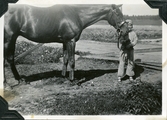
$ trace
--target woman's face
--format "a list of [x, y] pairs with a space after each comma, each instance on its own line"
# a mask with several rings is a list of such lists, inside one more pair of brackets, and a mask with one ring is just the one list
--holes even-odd
[[128, 24], [129, 31], [133, 29], [133, 24], [129, 23]]

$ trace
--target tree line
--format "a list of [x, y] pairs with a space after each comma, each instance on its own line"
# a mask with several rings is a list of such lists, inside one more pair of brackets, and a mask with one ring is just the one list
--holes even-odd
[[160, 20], [162, 19], [158, 16], [160, 15], [134, 15], [130, 16], [128, 15], [124, 15], [125, 20], [126, 19], [137, 20]]
[[135, 15], [131, 16], [127, 15], [124, 15], [124, 18], [127, 19], [131, 19], [132, 20], [134, 25], [156, 25], [161, 26], [162, 25], [162, 21], [160, 17], [158, 16], [160, 15]]

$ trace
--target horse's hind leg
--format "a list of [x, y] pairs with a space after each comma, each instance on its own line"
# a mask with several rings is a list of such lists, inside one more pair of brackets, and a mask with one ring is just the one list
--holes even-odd
[[18, 36], [14, 35], [16, 36], [13, 35], [12, 37], [8, 36], [6, 37], [5, 35], [5, 39], [4, 43], [5, 41], [4, 52], [4, 56], [9, 65], [16, 80], [18, 80], [20, 83], [21, 78], [20, 75], [19, 75], [17, 70], [15, 66], [14, 60], [15, 46], [16, 40]]
[[76, 43], [74, 39], [70, 41], [69, 40], [67, 47], [68, 53], [69, 67], [70, 69], [69, 74], [69, 78], [72, 82], [74, 79], [74, 75], [75, 61], [75, 49]]
[[63, 43], [63, 62], [62, 75], [64, 77], [66, 77], [67, 68], [68, 62], [68, 54], [67, 47], [67, 43]]

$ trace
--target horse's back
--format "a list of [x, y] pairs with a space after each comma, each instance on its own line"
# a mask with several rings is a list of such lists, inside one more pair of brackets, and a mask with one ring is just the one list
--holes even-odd
[[[63, 39], [70, 39], [74, 37], [82, 28], [81, 27], [81, 22], [79, 17], [75, 6], [67, 5], [56, 5], [49, 7], [38, 7], [27, 5], [10, 5], [8, 11], [5, 15], [5, 28], [7, 32], [11, 31], [14, 33], [18, 32], [17, 33], [22, 36], [34, 41], [39, 42], [52, 42], [60, 37], [60, 36], [65, 38]], [[57, 42], [62, 42], [58, 40]]]

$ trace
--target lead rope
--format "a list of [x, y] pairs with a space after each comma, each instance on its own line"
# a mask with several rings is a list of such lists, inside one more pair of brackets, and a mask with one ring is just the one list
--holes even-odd
[[118, 50], [119, 48], [119, 36], [118, 39], [117, 44]]
[[117, 37], [118, 41], [117, 39], [117, 45], [118, 49], [120, 49], [119, 46], [120, 38], [120, 34], [117, 30]]

